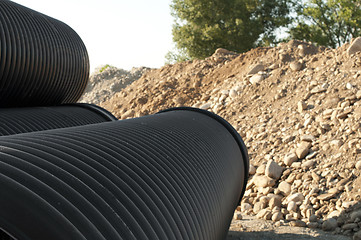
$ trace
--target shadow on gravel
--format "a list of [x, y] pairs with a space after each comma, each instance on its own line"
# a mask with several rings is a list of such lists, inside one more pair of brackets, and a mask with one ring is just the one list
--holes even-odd
[[226, 240], [297, 240], [301, 239], [307, 240], [305, 239], [316, 240], [349, 240], [350, 238], [343, 236], [332, 236], [332, 238], [331, 239], [328, 235], [327, 237], [323, 235], [317, 236], [311, 236], [302, 234], [292, 233], [277, 233], [272, 231], [262, 232], [240, 232], [230, 231], [227, 236]]
[[226, 240], [299, 240], [297, 239], [304, 240], [350, 240], [353, 238], [342, 235], [336, 235], [332, 232], [326, 232], [319, 229], [313, 229], [301, 227], [293, 227], [286, 224], [279, 226], [275, 226], [272, 221], [267, 221], [262, 219], [258, 219], [254, 216], [244, 215], [242, 220], [233, 220], [230, 227]]

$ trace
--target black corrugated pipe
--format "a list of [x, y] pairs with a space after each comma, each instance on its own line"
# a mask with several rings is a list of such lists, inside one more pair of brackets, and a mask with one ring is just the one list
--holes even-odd
[[0, 107], [43, 106], [56, 105], [66, 103], [75, 103], [81, 96], [84, 91], [88, 81], [89, 75], [89, 61], [87, 51], [85, 45], [75, 31], [62, 22], [8, 0], [0, 0]]
[[181, 108], [139, 118], [77, 127], [0, 137], [0, 184], [2, 191], [0, 201], [0, 228], [16, 239], [49, 239], [56, 240], [73, 239], [112, 240], [127, 239], [201, 239], [208, 240], [225, 238], [235, 209], [244, 191], [248, 176], [248, 158], [247, 151], [241, 139], [234, 129], [223, 119], [205, 111], [186, 108]]
[[109, 112], [102, 108], [92, 104], [82, 104], [72, 104], [50, 107], [40, 107], [18, 108], [0, 108], [0, 136], [12, 135], [16, 134], [47, 130], [52, 129], [62, 128], [85, 125], [118, 120]]

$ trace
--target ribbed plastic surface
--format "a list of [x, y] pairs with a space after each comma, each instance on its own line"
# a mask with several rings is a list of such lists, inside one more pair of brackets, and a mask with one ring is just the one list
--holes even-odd
[[79, 36], [67, 25], [57, 20], [8, 0], [0, 0], [0, 107], [39, 106], [43, 106], [56, 105], [64, 103], [75, 103], [81, 96], [84, 91], [88, 81], [89, 75], [89, 61], [87, 52], [85, 46]]
[[69, 105], [48, 107], [15, 108], [0, 108], [0, 136], [12, 135], [21, 133], [25, 133], [53, 129], [71, 127], [117, 120], [112, 114], [101, 108], [90, 104], [73, 104]]
[[5, 232], [3, 232], [0, 228], [0, 240], [16, 240], [14, 238], [9, 235]]
[[50, 239], [54, 240], [75, 239], [202, 239], [208, 240], [225, 238], [235, 209], [247, 180], [246, 166], [248, 162], [239, 145], [238, 139], [219, 121], [203, 113], [183, 110], [177, 110], [134, 119], [63, 129], [0, 137], [0, 185], [2, 189], [2, 195], [0, 199], [0, 227], [19, 239]]

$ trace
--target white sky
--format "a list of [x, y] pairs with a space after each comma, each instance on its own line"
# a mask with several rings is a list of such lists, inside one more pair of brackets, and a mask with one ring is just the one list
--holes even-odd
[[164, 65], [166, 53], [173, 48], [171, 29], [173, 23], [173, 19], [170, 14], [170, 6], [171, 0], [61, 0], [57, 1], [47, 0], [12, 0], [15, 2], [43, 13], [66, 23], [78, 33], [86, 45], [89, 54], [91, 66], [91, 72], [97, 67], [101, 65], [108, 64], [128, 70], [134, 67], [146, 66], [147, 67], [158, 68]]

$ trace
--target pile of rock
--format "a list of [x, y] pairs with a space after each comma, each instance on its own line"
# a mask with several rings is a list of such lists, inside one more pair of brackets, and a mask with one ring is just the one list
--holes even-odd
[[[358, 236], [360, 218], [356, 217], [350, 218], [350, 214], [357, 215], [361, 184], [361, 54], [357, 45], [361, 41], [357, 39], [337, 49], [329, 49], [298, 41], [291, 41], [272, 48], [257, 48], [243, 54], [237, 54], [221, 49], [207, 59], [168, 65], [160, 69], [150, 70], [137, 81], [123, 89], [101, 105], [121, 119], [157, 112], [166, 108], [180, 106], [194, 106], [217, 113], [231, 123], [238, 131], [247, 145], [252, 165], [251, 176], [245, 196], [239, 208], [243, 213], [254, 214], [261, 218], [272, 220], [277, 224], [290, 224], [294, 226], [307, 226], [345, 234]], [[236, 211], [236, 216], [240, 219], [240, 214]]]
[[88, 85], [87, 86], [85, 92], [79, 102], [98, 104], [109, 99], [112, 96], [128, 85], [137, 80], [146, 72], [150, 69], [149, 68], [143, 67], [137, 68], [133, 68], [129, 71], [111, 66], [105, 65], [97, 68], [94, 73], [91, 74]]
[[[312, 159], [314, 152], [310, 152], [311, 145], [308, 136], [305, 136], [306, 141], [302, 141], [296, 151], [285, 156], [283, 163], [279, 164], [272, 160], [256, 168], [252, 165], [249, 173], [253, 175], [247, 186], [247, 191], [240, 207], [239, 210], [247, 214], [256, 214], [258, 218], [274, 221], [284, 225], [287, 221], [292, 226], [307, 226], [311, 228], [321, 228], [327, 231], [335, 231], [339, 233], [349, 234], [360, 231], [359, 225], [355, 226], [360, 220], [355, 221], [357, 217], [352, 217], [352, 229], [349, 221], [336, 221], [335, 217], [345, 213], [353, 206], [357, 204], [357, 201], [343, 201], [339, 194], [344, 191], [349, 191], [351, 184], [350, 178], [346, 176], [343, 178], [335, 173], [329, 174], [327, 170], [323, 171], [317, 164], [317, 161]], [[355, 214], [360, 212], [356, 209], [351, 214]]]

